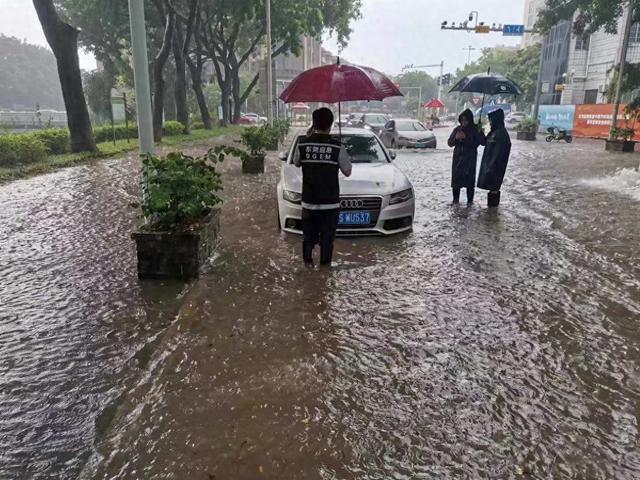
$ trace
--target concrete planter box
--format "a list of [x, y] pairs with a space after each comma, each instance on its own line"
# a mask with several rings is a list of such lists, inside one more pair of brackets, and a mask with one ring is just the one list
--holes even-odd
[[526, 131], [518, 131], [517, 134], [517, 138], [518, 140], [527, 141], [535, 141], [536, 139], [536, 132]]
[[138, 266], [138, 278], [143, 279], [170, 279], [189, 280], [199, 277], [201, 268], [213, 254], [220, 228], [220, 210], [216, 209], [191, 231], [154, 231], [148, 230], [144, 227], [131, 234], [136, 243]]
[[264, 173], [265, 169], [265, 157], [263, 154], [262, 156], [248, 157], [242, 160], [242, 173], [249, 174], [259, 174]]
[[607, 140], [605, 147], [606, 151], [619, 152], [630, 153], [635, 151], [635, 143], [637, 142], [631, 141], [617, 141], [619, 140], [611, 141]]

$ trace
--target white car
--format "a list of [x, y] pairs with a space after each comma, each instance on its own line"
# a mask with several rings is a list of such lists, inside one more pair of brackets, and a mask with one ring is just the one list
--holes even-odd
[[[347, 128], [342, 130], [341, 140], [350, 154], [353, 167], [351, 176], [347, 178], [339, 173], [341, 211], [337, 233], [341, 235], [389, 235], [412, 230], [415, 208], [413, 188], [408, 178], [392, 161], [396, 156], [384, 147], [378, 137], [369, 130], [357, 128]], [[278, 218], [280, 228], [286, 232], [297, 234], [302, 234], [301, 217], [302, 170], [293, 164], [294, 155], [298, 153], [298, 143], [302, 136], [295, 138], [288, 152], [281, 153], [280, 157], [283, 162], [280, 179], [277, 186]], [[333, 135], [338, 140], [338, 134], [334, 130]]]
[[505, 124], [508, 129], [514, 129], [520, 122], [526, 118], [525, 113], [521, 112], [512, 112], [507, 114], [505, 118]]

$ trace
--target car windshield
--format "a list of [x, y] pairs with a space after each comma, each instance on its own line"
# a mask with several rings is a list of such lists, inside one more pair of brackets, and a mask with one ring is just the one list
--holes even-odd
[[[343, 134], [340, 140], [340, 135], [332, 135], [333, 139], [341, 141], [350, 155], [350, 159], [352, 163], [386, 163], [389, 161], [385, 152], [378, 141], [375, 136], [353, 135]], [[298, 144], [301, 138], [306, 137], [299, 137], [294, 147], [293, 157], [297, 157], [298, 153]]]
[[365, 115], [365, 121], [369, 123], [379, 124], [383, 124], [387, 122], [387, 118], [385, 116], [381, 115]]
[[418, 121], [406, 120], [408, 121], [396, 121], [396, 131], [424, 131], [428, 130]]
[[[342, 135], [342, 141], [350, 155], [352, 163], [383, 163], [388, 161], [385, 153], [376, 138], [372, 136], [352, 135]], [[336, 140], [340, 140], [338, 135], [333, 136]]]

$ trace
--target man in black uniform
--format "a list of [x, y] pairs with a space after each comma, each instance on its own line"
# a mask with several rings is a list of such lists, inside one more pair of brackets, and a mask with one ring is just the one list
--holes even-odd
[[320, 243], [320, 265], [331, 265], [333, 244], [338, 223], [340, 209], [339, 186], [338, 174], [340, 170], [347, 177], [351, 175], [351, 164], [349, 154], [341, 143], [330, 136], [331, 129], [334, 119], [333, 113], [327, 108], [320, 108], [313, 112], [313, 122], [311, 134], [299, 140], [298, 153], [294, 159], [295, 166], [302, 167], [303, 179], [302, 200], [303, 258], [306, 265], [313, 265], [313, 250], [315, 245]]

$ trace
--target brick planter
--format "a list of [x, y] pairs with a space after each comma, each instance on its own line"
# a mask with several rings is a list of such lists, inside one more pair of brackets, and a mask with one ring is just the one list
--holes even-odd
[[607, 140], [605, 147], [606, 151], [619, 152], [630, 153], [635, 151], [635, 143], [637, 142], [631, 141], [611, 141]]
[[536, 139], [536, 132], [524, 131], [518, 131], [517, 134], [517, 140], [528, 141], [535, 141]]
[[242, 173], [249, 174], [259, 174], [264, 173], [265, 169], [265, 157], [263, 154], [262, 156], [248, 157], [242, 160]]
[[201, 268], [213, 254], [220, 227], [219, 218], [220, 212], [217, 208], [192, 231], [150, 231], [143, 228], [131, 234], [136, 243], [138, 266], [138, 278], [143, 279], [169, 279], [190, 280], [199, 277]]

